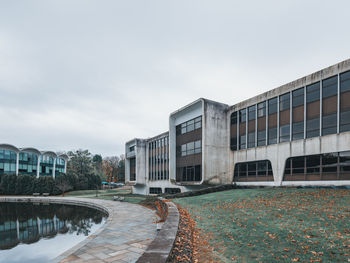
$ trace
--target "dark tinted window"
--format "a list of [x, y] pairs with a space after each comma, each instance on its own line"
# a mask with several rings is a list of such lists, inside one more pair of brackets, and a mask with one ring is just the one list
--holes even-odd
[[258, 143], [257, 141], [258, 146], [262, 146], [266, 145], [266, 130], [262, 130], [264, 131], [258, 131]]
[[304, 137], [304, 123], [303, 121], [301, 122], [293, 123], [292, 130], [292, 139], [294, 140], [303, 139]]
[[334, 134], [337, 133], [337, 113], [333, 113], [335, 114], [326, 115], [328, 116], [323, 116], [322, 121], [322, 135]]
[[239, 113], [239, 122], [242, 123], [246, 122], [246, 109], [242, 109], [244, 110], [240, 110]]
[[316, 137], [320, 135], [319, 126], [320, 128], [320, 122], [319, 118], [313, 118], [315, 119], [307, 120], [307, 126], [306, 136], [307, 138]]
[[231, 115], [231, 125], [233, 125], [237, 124], [237, 112], [233, 112]]
[[320, 83], [318, 82], [316, 83], [315, 83], [306, 87], [307, 93], [306, 99], [308, 103], [319, 100], [320, 98]]
[[280, 142], [282, 142], [289, 141], [290, 139], [290, 125], [283, 125], [285, 126], [280, 126]]
[[310, 174], [313, 173], [319, 173], [320, 171], [320, 155], [314, 155], [312, 156], [307, 156], [306, 159], [306, 172]]
[[249, 120], [254, 120], [255, 118], [255, 105], [248, 108], [248, 120], [251, 121]]
[[350, 71], [340, 74], [340, 84], [341, 92], [350, 91]]
[[277, 96], [276, 98], [270, 99], [268, 102], [268, 110], [269, 114], [272, 114], [277, 112]]
[[323, 173], [332, 172], [337, 172], [337, 171], [338, 153], [330, 153], [328, 154], [323, 154], [322, 159], [322, 171]]
[[259, 103], [257, 106], [258, 111], [257, 114], [258, 118], [261, 117], [266, 116], [266, 102], [261, 102], [263, 103]]
[[332, 77], [322, 81], [322, 97], [325, 98], [337, 95], [337, 91], [338, 85], [337, 76], [333, 76], [335, 77]]
[[290, 108], [290, 93], [288, 93], [283, 95], [282, 95], [279, 97], [280, 101], [279, 105], [280, 111], [286, 110]]
[[293, 107], [297, 107], [303, 105], [304, 103], [304, 88], [299, 88], [301, 89], [298, 89], [294, 91], [293, 90], [292, 97], [293, 95], [292, 101]]
[[268, 142], [269, 144], [273, 144], [277, 143], [277, 127], [273, 127], [275, 128], [270, 128], [268, 131]]

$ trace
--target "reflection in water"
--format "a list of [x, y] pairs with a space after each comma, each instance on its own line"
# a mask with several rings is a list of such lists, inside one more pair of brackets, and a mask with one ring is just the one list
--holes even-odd
[[[0, 262], [17, 262], [15, 255], [18, 256], [21, 251], [28, 253], [28, 248], [34, 245], [36, 250], [31, 256], [33, 260], [29, 261], [36, 262], [43, 262], [47, 259], [51, 259], [57, 256], [84, 239], [101, 225], [105, 222], [107, 215], [100, 211], [85, 207], [68, 205], [52, 204], [47, 205], [27, 203], [0, 203]], [[37, 253], [37, 248], [42, 249], [41, 244], [45, 247], [45, 260], [42, 253]], [[53, 241], [55, 244], [53, 251], [46, 251]], [[28, 261], [24, 254], [19, 262]], [[33, 257], [33, 254], [41, 254], [40, 257]], [[31, 244], [31, 246], [24, 245], [22, 244]], [[56, 245], [56, 239], [59, 240]], [[61, 242], [62, 238], [65, 241]]]

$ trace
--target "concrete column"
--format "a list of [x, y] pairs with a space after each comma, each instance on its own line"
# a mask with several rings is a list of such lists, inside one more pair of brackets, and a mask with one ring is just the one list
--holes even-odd
[[293, 92], [290, 92], [290, 140], [291, 142], [293, 138], [292, 137], [292, 133], [293, 129], [292, 131], [293, 119], [292, 121], [293, 115]]
[[257, 144], [258, 136], [258, 130], [257, 126], [258, 122], [257, 121], [258, 115], [257, 110], [258, 112], [258, 107], [257, 105], [259, 104], [256, 104], [255, 107], [255, 147], [257, 147], [258, 143]]
[[280, 135], [280, 96], [277, 96], [277, 145], [280, 141], [279, 139]]
[[66, 173], [67, 169], [67, 161], [68, 160], [64, 159], [64, 173]]
[[38, 157], [37, 164], [37, 178], [39, 178], [40, 174], [40, 167], [41, 155], [36, 156]]
[[269, 107], [269, 100], [267, 100], [266, 103], [266, 115], [265, 113], [266, 121], [266, 128], [265, 132], [266, 140], [266, 145], [268, 145], [268, 129], [269, 131], [268, 126], [269, 111], [268, 113]]
[[52, 174], [54, 180], [55, 178], [55, 174], [56, 160], [58, 158], [54, 158], [53, 165], [53, 169]]
[[320, 119], [319, 136], [322, 136], [322, 125], [323, 111], [322, 113], [323, 109], [323, 98], [322, 100], [323, 92], [323, 84], [321, 79], [320, 84], [320, 115], [319, 113]]
[[19, 170], [19, 153], [20, 152], [16, 153], [16, 176], [18, 176]]
[[18, 241], [20, 239], [19, 230], [19, 222], [17, 218], [16, 223], [16, 227], [17, 237]]
[[340, 89], [340, 74], [338, 74], [337, 77], [337, 134], [341, 133], [340, 132], [340, 94], [341, 96]]
[[306, 127], [307, 121], [306, 123], [306, 118], [307, 114], [306, 116], [307, 108], [306, 110], [307, 106], [306, 96], [307, 94], [307, 89], [305, 85], [304, 90], [304, 139], [306, 139]]
[[245, 133], [246, 137], [246, 143], [245, 141], [246, 146], [245, 149], [248, 149], [248, 107], [244, 110], [246, 110], [246, 119], [245, 123], [246, 127], [246, 135]]

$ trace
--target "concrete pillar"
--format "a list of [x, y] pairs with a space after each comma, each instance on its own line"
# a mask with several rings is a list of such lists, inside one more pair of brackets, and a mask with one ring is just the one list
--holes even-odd
[[53, 169], [52, 174], [54, 180], [55, 178], [55, 174], [56, 160], [58, 158], [53, 158], [54, 162], [53, 160]]
[[18, 176], [19, 170], [19, 153], [20, 152], [16, 153], [16, 176]]
[[66, 175], [67, 167], [67, 161], [68, 160], [64, 159], [64, 172]]
[[20, 239], [19, 230], [19, 222], [17, 218], [16, 223], [16, 227], [17, 237], [18, 241]]
[[40, 163], [41, 155], [36, 156], [38, 157], [37, 164], [37, 175], [36, 175], [38, 179], [40, 175]]

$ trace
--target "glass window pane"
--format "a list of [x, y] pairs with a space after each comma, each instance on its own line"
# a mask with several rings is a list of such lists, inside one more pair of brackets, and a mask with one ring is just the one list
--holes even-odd
[[288, 93], [283, 95], [282, 95], [278, 98], [280, 98], [280, 102], [279, 107], [280, 107], [280, 111], [286, 110], [290, 108], [290, 94]]
[[325, 98], [337, 95], [337, 89], [338, 85], [337, 76], [335, 76], [322, 81], [322, 97]]
[[277, 96], [276, 98], [270, 99], [268, 102], [268, 110], [269, 114], [272, 114], [277, 112]]
[[308, 103], [319, 100], [320, 98], [320, 82], [316, 82], [318, 83], [315, 83], [306, 87], [307, 91], [307, 95], [306, 97], [307, 103]]
[[265, 116], [266, 114], [266, 102], [261, 102], [263, 103], [259, 103], [257, 106], [258, 110], [257, 114], [258, 118], [261, 117]]

